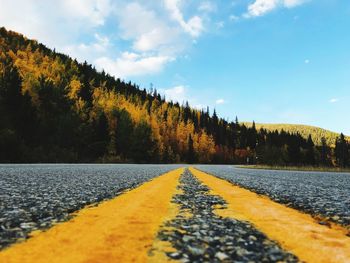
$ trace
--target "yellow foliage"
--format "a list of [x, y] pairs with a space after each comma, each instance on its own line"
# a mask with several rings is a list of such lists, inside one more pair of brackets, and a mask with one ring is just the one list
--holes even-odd
[[215, 143], [213, 137], [208, 135], [207, 134], [206, 132], [202, 131], [198, 136], [194, 136], [194, 149], [198, 154], [199, 157], [198, 161], [203, 163], [207, 163], [211, 161], [213, 156], [215, 152]]
[[78, 99], [78, 94], [81, 88], [81, 85], [80, 81], [74, 78], [74, 79], [71, 80], [69, 86], [68, 95], [67, 93], [68, 98], [76, 100]]

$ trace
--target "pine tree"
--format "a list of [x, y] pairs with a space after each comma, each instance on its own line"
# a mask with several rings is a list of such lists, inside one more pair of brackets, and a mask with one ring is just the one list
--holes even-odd
[[349, 165], [349, 147], [347, 142], [343, 133], [341, 133], [336, 142], [335, 150], [335, 154], [337, 165], [340, 167], [345, 167]]
[[321, 140], [320, 160], [321, 165], [325, 166], [329, 166], [331, 163], [331, 161], [329, 157], [330, 153], [330, 149], [328, 145], [327, 144], [326, 138], [322, 137]]
[[116, 135], [115, 145], [116, 143], [116, 152], [124, 157], [129, 157], [131, 153], [130, 152], [130, 147], [132, 140], [133, 129], [133, 125], [132, 120], [129, 113], [124, 109], [116, 113], [117, 122], [116, 129], [115, 137]]
[[315, 165], [315, 157], [314, 144], [311, 135], [309, 135], [307, 142], [306, 154], [305, 158], [306, 164], [311, 165]]
[[142, 121], [142, 122], [136, 125], [132, 136], [132, 142], [130, 151], [131, 153], [130, 154], [133, 160], [137, 162], [150, 162], [155, 159], [156, 155], [155, 143], [152, 139], [152, 131], [149, 125], [144, 121]]
[[195, 154], [194, 150], [193, 141], [191, 134], [190, 134], [188, 138], [188, 147], [187, 156], [186, 160], [187, 158], [187, 163], [191, 164], [195, 162]]
[[91, 140], [89, 143], [86, 153], [83, 153], [94, 160], [98, 158], [103, 157], [107, 152], [108, 145], [110, 141], [109, 131], [109, 127], [107, 118], [104, 112], [100, 112], [96, 120], [93, 121], [90, 127], [93, 133], [91, 137], [87, 137]]

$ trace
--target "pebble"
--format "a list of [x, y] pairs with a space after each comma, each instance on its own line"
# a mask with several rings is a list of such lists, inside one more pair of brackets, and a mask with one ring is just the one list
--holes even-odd
[[201, 256], [205, 253], [204, 249], [196, 247], [188, 246], [187, 248], [190, 254], [195, 257]]
[[222, 252], [217, 252], [215, 255], [215, 257], [219, 259], [221, 261], [222, 261], [229, 258], [230, 257], [226, 254]]
[[170, 258], [171, 257], [173, 259], [180, 259], [181, 258], [181, 254], [176, 252], [171, 252], [173, 253], [168, 254]]

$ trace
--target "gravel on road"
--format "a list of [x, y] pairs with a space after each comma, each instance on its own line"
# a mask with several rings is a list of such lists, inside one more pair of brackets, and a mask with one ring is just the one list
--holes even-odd
[[160, 231], [159, 236], [160, 240], [170, 242], [176, 251], [167, 253], [167, 257], [184, 262], [298, 262], [298, 259], [293, 255], [285, 251], [274, 242], [270, 240], [262, 233], [257, 230], [249, 223], [229, 218], [224, 218], [217, 215], [213, 212], [214, 208], [218, 210], [218, 207], [225, 208], [226, 202], [219, 196], [209, 194], [209, 188], [200, 183], [187, 169], [180, 178], [180, 189], [183, 192], [174, 196], [173, 201], [180, 206], [180, 213], [173, 219], [165, 223], [164, 228]]
[[53, 164], [44, 164], [40, 165], [0, 165], [0, 249], [1, 249], [19, 240], [27, 238], [30, 232], [37, 229], [44, 229], [49, 227], [54, 223], [64, 221], [71, 217], [71, 213], [80, 209], [87, 205], [92, 204], [115, 197], [127, 189], [133, 188], [153, 178], [178, 167], [177, 165], [101, 165], [89, 165], [79, 164], [75, 165]]
[[311, 214], [316, 217], [321, 215], [320, 224], [327, 224], [327, 220], [335, 222], [349, 228], [350, 224], [350, 174], [346, 173], [312, 172], [284, 171], [239, 168], [227, 165], [196, 165], [195, 167], [203, 171], [260, 194], [266, 195], [275, 201]]

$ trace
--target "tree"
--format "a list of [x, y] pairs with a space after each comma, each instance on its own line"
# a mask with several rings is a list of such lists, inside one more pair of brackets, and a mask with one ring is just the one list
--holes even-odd
[[306, 147], [306, 151], [305, 160], [306, 164], [311, 165], [315, 165], [315, 155], [314, 144], [311, 135], [309, 135], [308, 138]]
[[347, 142], [343, 133], [341, 133], [336, 142], [335, 151], [336, 162], [338, 166], [343, 167], [345, 167], [349, 165], [349, 147]]
[[188, 146], [187, 157], [186, 160], [188, 161], [186, 162], [191, 164], [195, 162], [195, 154], [193, 144], [193, 140], [191, 136], [191, 135], [190, 133], [188, 140]]
[[101, 112], [98, 118], [98, 120], [96, 126], [96, 132], [97, 138], [96, 136], [96, 141], [101, 141], [107, 143], [108, 143], [109, 139], [109, 131], [108, 120], [104, 112]]
[[130, 154], [133, 160], [137, 162], [148, 162], [152, 161], [155, 157], [155, 143], [152, 139], [152, 131], [150, 127], [145, 121], [141, 121], [140, 123], [135, 126], [132, 137], [133, 138], [130, 151]]
[[[4, 106], [8, 114], [15, 115], [17, 111], [21, 106], [22, 99], [22, 95], [21, 91], [22, 81], [18, 71], [16, 67], [12, 63], [8, 61], [3, 61], [3, 70], [0, 76], [0, 96], [2, 105]], [[16, 116], [11, 116], [14, 117]]]
[[288, 141], [288, 158], [291, 164], [296, 165], [300, 164], [301, 155], [300, 146], [301, 148], [300, 143], [297, 137], [295, 137], [291, 136]]
[[255, 122], [253, 120], [253, 124], [252, 127], [247, 130], [247, 145], [250, 149], [254, 149], [256, 148], [257, 140], [257, 131], [255, 126]]
[[110, 141], [109, 130], [108, 120], [104, 112], [100, 112], [96, 120], [93, 120], [91, 127], [93, 131], [93, 135], [90, 139], [87, 155], [92, 158], [94, 160], [103, 156], [106, 154], [109, 142]]
[[132, 142], [133, 126], [134, 126], [131, 118], [129, 113], [124, 109], [116, 113], [117, 123], [116, 128], [116, 132], [115, 134], [116, 138], [115, 140], [116, 152], [121, 155], [125, 158], [129, 158], [130, 154], [130, 146]]
[[35, 142], [35, 131], [37, 123], [35, 109], [31, 103], [31, 98], [28, 93], [22, 94], [22, 80], [16, 67], [9, 60], [0, 61], [2, 69], [0, 72], [0, 129], [2, 144], [0, 150], [2, 157], [0, 159], [10, 161], [20, 161], [22, 157], [26, 154], [21, 147], [26, 144], [31, 145]]
[[331, 165], [330, 154], [330, 148], [327, 144], [326, 138], [322, 136], [321, 141], [320, 159], [320, 161], [321, 165], [326, 166], [327, 166]]

